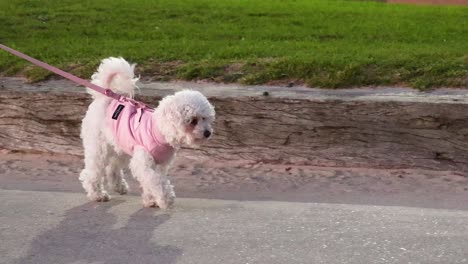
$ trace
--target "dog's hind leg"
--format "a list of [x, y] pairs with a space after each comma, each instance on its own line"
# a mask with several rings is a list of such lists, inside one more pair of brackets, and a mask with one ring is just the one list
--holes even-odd
[[166, 189], [167, 180], [164, 173], [154, 161], [151, 155], [147, 151], [142, 148], [136, 148], [130, 161], [130, 166], [129, 166], [134, 178], [138, 179], [143, 191], [142, 197], [144, 207], [158, 207], [165, 209], [171, 205], [174, 199], [168, 199], [167, 188]]
[[104, 98], [100, 99], [96, 98], [89, 106], [85, 116], [82, 122], [81, 134], [84, 150], [84, 160], [85, 166], [81, 173], [79, 178], [90, 200], [101, 201], [108, 201], [110, 198], [104, 187], [105, 169], [110, 157], [109, 153], [110, 147], [105, 140], [104, 129], [106, 108], [107, 108], [110, 99]]
[[110, 197], [106, 190], [104, 188], [104, 176], [106, 172], [105, 168], [108, 162], [108, 144], [95, 145], [85, 145], [85, 168], [81, 172], [79, 178], [81, 182], [83, 187], [87, 193], [87, 197], [91, 200], [102, 202], [109, 201]]
[[128, 162], [126, 158], [120, 156], [119, 157], [117, 153], [113, 153], [113, 157], [109, 161], [109, 162], [106, 168], [106, 175], [108, 187], [112, 189], [116, 192], [122, 195], [128, 193], [128, 184], [124, 178], [124, 174], [123, 169]]

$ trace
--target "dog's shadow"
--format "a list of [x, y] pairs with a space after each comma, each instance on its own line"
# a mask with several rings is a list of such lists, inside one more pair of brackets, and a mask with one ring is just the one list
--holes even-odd
[[131, 215], [127, 225], [121, 228], [113, 229], [113, 226], [116, 222], [116, 217], [107, 211], [114, 205], [119, 204], [118, 200], [96, 206], [96, 203], [89, 203], [67, 210], [65, 218], [57, 227], [41, 234], [32, 241], [30, 249], [23, 258], [19, 259], [16, 263], [50, 264], [55, 263], [98, 263], [107, 264], [130, 263], [175, 263], [176, 259], [182, 254], [182, 250], [173, 246], [159, 246], [151, 241], [155, 229], [169, 219], [169, 214], [154, 215], [154, 210], [142, 209]]

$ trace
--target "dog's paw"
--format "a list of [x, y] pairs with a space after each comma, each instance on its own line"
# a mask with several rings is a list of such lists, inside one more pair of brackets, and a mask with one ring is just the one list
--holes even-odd
[[161, 197], [155, 198], [155, 197], [151, 195], [147, 195], [143, 194], [142, 196], [143, 200], [143, 206], [153, 208], [157, 207], [161, 209], [167, 209], [171, 207], [174, 203], [175, 196], [174, 192], [168, 192], [170, 193], [165, 193], [165, 195]]
[[173, 185], [172, 186], [169, 182], [169, 180], [165, 186], [165, 194], [164, 198], [165, 200], [165, 204], [167, 204], [167, 207], [171, 207], [174, 203], [175, 199], [175, 196], [176, 198], [174, 190]]
[[120, 183], [115, 185], [114, 187], [114, 191], [120, 194], [121, 195], [127, 194], [128, 192], [129, 187], [126, 181], [124, 180], [123, 179]]
[[165, 197], [165, 204], [167, 205], [166, 208], [169, 208], [173, 206], [175, 201], [175, 196], [174, 192], [169, 192], [171, 193], [167, 193]]
[[160, 209], [167, 209], [169, 208], [169, 204], [165, 201], [159, 201], [161, 202], [157, 202], [159, 203], [157, 204]]
[[160, 208], [163, 209], [171, 209], [175, 206], [174, 205], [175, 200], [174, 199], [170, 199], [172, 200], [167, 201], [164, 208]]
[[143, 204], [143, 206], [149, 208], [153, 208], [157, 207], [157, 203], [154, 201], [145, 201], [144, 199]]
[[111, 198], [109, 194], [107, 192], [103, 191], [104, 192], [93, 194], [95, 195], [88, 195], [88, 198], [93, 201], [100, 202], [106, 202], [110, 200]]
[[143, 206], [149, 208], [155, 208], [166, 209], [170, 208], [173, 203], [173, 199], [172, 201], [162, 200], [155, 201], [153, 200], [145, 201], [144, 199], [143, 204]]
[[152, 208], [157, 207], [157, 204], [153, 196], [148, 194], [149, 193], [144, 193], [143, 192], [142, 197], [143, 206], [148, 208]]
[[176, 196], [167, 195], [163, 198], [165, 199], [158, 199], [157, 202], [158, 207], [162, 209], [167, 209], [172, 207], [174, 203], [175, 197]]

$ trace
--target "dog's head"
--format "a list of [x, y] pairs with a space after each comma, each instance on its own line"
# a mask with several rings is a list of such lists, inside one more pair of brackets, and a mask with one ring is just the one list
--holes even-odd
[[170, 144], [174, 146], [184, 144], [195, 147], [202, 144], [212, 137], [213, 131], [213, 123], [215, 119], [215, 113], [214, 108], [203, 94], [197, 91], [189, 90], [184, 90], [163, 98], [156, 110], [156, 119], [162, 119], [157, 121], [160, 130]]

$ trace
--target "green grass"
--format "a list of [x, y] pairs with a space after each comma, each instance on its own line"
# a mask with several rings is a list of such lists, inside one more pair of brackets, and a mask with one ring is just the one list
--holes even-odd
[[[468, 7], [421, 6], [399, 5], [363, 1], [285, 0], [117, 0], [80, 1], [60, 0], [0, 0], [0, 42], [22, 51], [27, 54], [88, 79], [100, 59], [110, 56], [121, 56], [140, 65], [137, 69], [141, 74], [158, 80], [181, 79], [208, 79], [216, 81], [260, 84], [275, 81], [299, 81], [311, 86], [334, 88], [376, 85], [406, 85], [419, 88], [447, 86], [468, 87]], [[0, 73], [5, 76], [22, 74], [34, 81], [48, 77], [48, 73], [0, 50]]]

